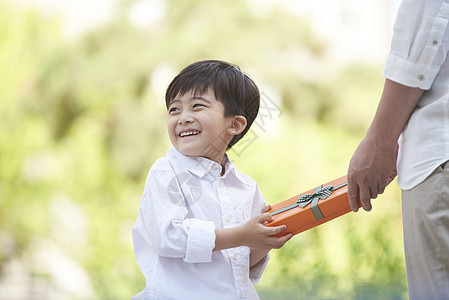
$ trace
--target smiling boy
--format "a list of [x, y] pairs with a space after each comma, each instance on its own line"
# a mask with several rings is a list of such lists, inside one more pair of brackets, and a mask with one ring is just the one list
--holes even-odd
[[291, 238], [291, 234], [278, 238], [273, 236], [285, 230], [285, 226], [271, 228], [263, 226], [273, 218], [255, 181], [237, 170], [225, 152], [233, 146], [248, 130], [258, 113], [260, 98], [258, 89], [252, 80], [235, 66], [221, 61], [199, 61], [186, 67], [173, 80], [166, 91], [166, 104], [168, 112], [167, 129], [172, 145], [165, 156], [154, 163], [148, 174], [137, 220], [132, 232], [137, 263], [146, 279], [146, 288], [132, 299], [259, 299], [252, 283], [258, 282], [269, 259], [268, 252], [273, 248], [280, 248]]
[[[199, 96], [195, 96], [193, 92], [189, 91], [182, 95], [170, 101], [168, 108], [168, 132], [171, 143], [181, 153], [188, 156], [199, 156], [207, 158], [221, 164], [226, 149], [234, 136], [241, 132], [247, 125], [246, 117], [239, 115], [224, 117], [225, 111], [224, 104], [215, 98], [214, 92], [210, 88]], [[212, 149], [217, 151], [206, 151]], [[224, 173], [224, 164], [222, 167]]]

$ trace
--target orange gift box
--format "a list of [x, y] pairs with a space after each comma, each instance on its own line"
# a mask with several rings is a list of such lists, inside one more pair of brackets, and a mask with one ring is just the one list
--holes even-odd
[[343, 176], [313, 189], [273, 205], [269, 212], [275, 219], [266, 226], [273, 227], [283, 225], [287, 226], [286, 230], [277, 235], [278, 237], [283, 236], [289, 233], [297, 234], [338, 217], [351, 211], [349, 204], [347, 193], [347, 177]]

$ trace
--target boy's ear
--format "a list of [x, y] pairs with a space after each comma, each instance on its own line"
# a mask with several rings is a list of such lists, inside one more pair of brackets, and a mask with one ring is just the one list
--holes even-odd
[[245, 127], [246, 129], [247, 122], [246, 118], [244, 116], [240, 115], [237, 115], [233, 117], [231, 125], [227, 130], [228, 134], [233, 135], [237, 135], [244, 131]]

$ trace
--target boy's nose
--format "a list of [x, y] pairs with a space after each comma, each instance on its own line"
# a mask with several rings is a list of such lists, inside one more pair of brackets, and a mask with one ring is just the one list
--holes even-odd
[[192, 114], [189, 112], [183, 112], [180, 117], [178, 121], [179, 126], [180, 125], [189, 124], [193, 122], [194, 120]]

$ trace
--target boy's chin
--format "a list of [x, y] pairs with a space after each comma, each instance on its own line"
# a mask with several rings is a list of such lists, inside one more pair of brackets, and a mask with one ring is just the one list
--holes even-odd
[[197, 157], [202, 156], [201, 153], [202, 155], [201, 151], [195, 150], [197, 149], [193, 149], [186, 147], [181, 147], [176, 149], [181, 153], [186, 156], [193, 157]]
[[216, 150], [213, 146], [203, 147], [189, 147], [189, 145], [182, 145], [180, 148], [178, 144], [178, 147], [174, 147], [181, 153], [186, 156], [191, 157], [201, 157], [206, 158], [210, 160], [215, 161], [220, 163], [222, 159], [225, 152], [225, 149], [223, 149], [223, 153], [217, 149]]

